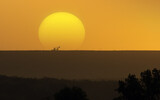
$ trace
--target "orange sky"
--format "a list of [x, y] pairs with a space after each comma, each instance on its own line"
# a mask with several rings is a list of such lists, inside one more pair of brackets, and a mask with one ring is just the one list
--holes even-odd
[[72, 13], [81, 19], [85, 27], [86, 31], [86, 38], [83, 45], [78, 49], [93, 50], [160, 50], [160, 1], [158, 0], [0, 0], [0, 50], [42, 50], [43, 46], [40, 42], [38, 38], [38, 29], [40, 24], [45, 17], [54, 12], [63, 11]]

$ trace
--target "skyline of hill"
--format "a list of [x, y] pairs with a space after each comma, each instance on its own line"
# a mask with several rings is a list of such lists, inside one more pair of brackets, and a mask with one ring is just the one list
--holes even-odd
[[87, 96], [89, 99], [90, 100], [111, 100], [118, 95], [117, 94], [114, 90], [118, 85], [118, 82], [114, 81], [99, 81], [81, 80], [66, 80], [51, 78], [43, 78], [39, 79], [33, 78], [26, 78], [14, 77], [10, 77], [2, 75], [0, 75], [0, 100], [49, 100], [46, 98], [53, 98], [53, 95], [58, 92], [65, 87], [72, 87], [74, 86], [82, 88], [87, 94]]

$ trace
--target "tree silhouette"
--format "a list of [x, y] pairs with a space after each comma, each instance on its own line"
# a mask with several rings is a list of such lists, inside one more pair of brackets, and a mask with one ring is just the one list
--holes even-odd
[[113, 100], [160, 100], [160, 70], [154, 69], [151, 71], [152, 70], [147, 70], [145, 71], [140, 74], [140, 78], [139, 79], [134, 75], [130, 75], [123, 81], [119, 81], [119, 87], [115, 90], [121, 95]]
[[76, 87], [71, 88], [67, 87], [61, 90], [57, 93], [54, 95], [55, 100], [88, 100], [87, 97], [86, 93], [80, 88]]

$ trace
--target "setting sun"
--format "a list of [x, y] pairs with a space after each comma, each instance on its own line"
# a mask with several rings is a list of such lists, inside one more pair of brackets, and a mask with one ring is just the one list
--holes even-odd
[[54, 13], [45, 18], [43, 22], [41, 24], [39, 30], [39, 38], [41, 42], [45, 47], [47, 49], [51, 49], [60, 46], [62, 50], [71, 49], [78, 49], [76, 48], [80, 47], [84, 40], [85, 36], [85, 30], [83, 25], [79, 18], [78, 18], [72, 14], [64, 12], [56, 12], [58, 13]]

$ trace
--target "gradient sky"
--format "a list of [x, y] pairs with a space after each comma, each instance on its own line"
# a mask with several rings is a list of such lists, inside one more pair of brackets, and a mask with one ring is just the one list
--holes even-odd
[[38, 29], [40, 24], [45, 17], [55, 12], [60, 11], [69, 12], [75, 15], [81, 19], [85, 27], [86, 31], [86, 37], [84, 43], [80, 49], [85, 50], [160, 50], [160, 1], [158, 0], [0, 0], [0, 50], [40, 50], [44, 49], [38, 38]]

